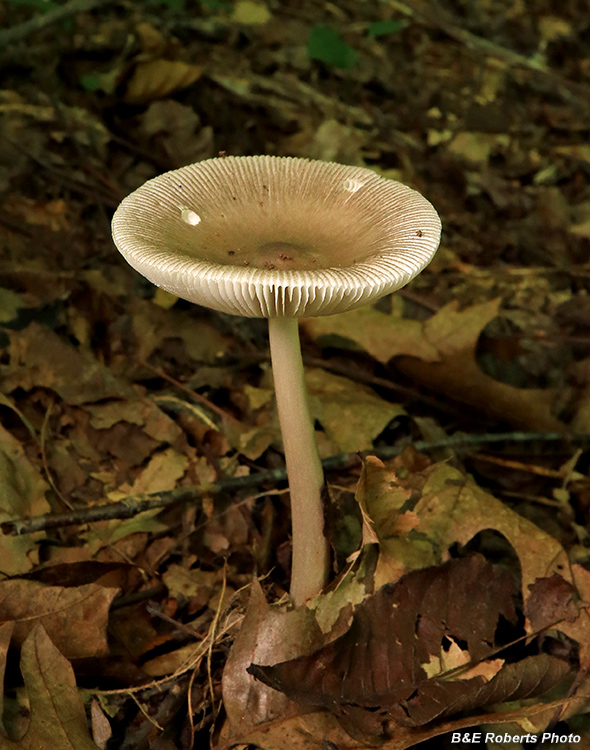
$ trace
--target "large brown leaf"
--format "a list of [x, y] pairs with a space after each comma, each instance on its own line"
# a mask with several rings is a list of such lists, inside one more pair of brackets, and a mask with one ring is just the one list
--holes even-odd
[[420, 383], [459, 402], [474, 406], [505, 421], [524, 428], [551, 431], [564, 431], [564, 424], [553, 415], [552, 408], [556, 393], [551, 389], [523, 389], [499, 382], [482, 371], [476, 357], [477, 342], [485, 326], [499, 314], [500, 299], [495, 299], [460, 310], [456, 301], [447, 304], [426, 321], [409, 320], [403, 317], [403, 301], [394, 294], [391, 315], [366, 307], [335, 316], [305, 319], [304, 328], [314, 338], [333, 334], [353, 341], [383, 364], [396, 356], [396, 367], [414, 381]]
[[326, 708], [341, 719], [349, 732], [384, 737], [389, 737], [388, 722], [408, 726], [420, 726], [438, 718], [481, 707], [492, 702], [536, 695], [558, 683], [571, 670], [568, 664], [548, 656], [530, 657], [517, 664], [503, 667], [496, 661], [488, 676], [483, 671], [474, 677], [460, 670], [433, 674], [431, 668], [452, 643], [462, 643], [470, 661], [478, 663], [491, 654], [495, 646], [495, 634], [500, 616], [513, 623], [516, 617], [513, 599], [517, 591], [517, 582], [505, 571], [477, 555], [438, 566], [410, 572], [395, 583], [386, 585], [356, 609], [349, 632], [311, 655], [269, 666], [251, 665], [249, 672], [268, 685], [300, 703]]
[[489, 682], [480, 676], [469, 679], [430, 679], [418, 685], [412, 698], [391, 706], [386, 705], [376, 710], [367, 711], [366, 707], [354, 706], [342, 706], [338, 713], [341, 723], [353, 736], [360, 731], [369, 735], [379, 734], [386, 738], [393, 736], [396, 726], [421, 727], [438, 720], [494, 703], [531, 698], [546, 692], [564, 679], [572, 671], [569, 663], [546, 654], [528, 657], [517, 663], [505, 665]]

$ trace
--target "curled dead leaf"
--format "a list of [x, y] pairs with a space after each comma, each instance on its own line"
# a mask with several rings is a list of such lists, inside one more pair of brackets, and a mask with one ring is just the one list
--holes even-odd
[[188, 87], [201, 76], [201, 67], [179, 61], [161, 59], [139, 62], [133, 72], [125, 93], [125, 100], [130, 103], [147, 102], [164, 97], [173, 92]]

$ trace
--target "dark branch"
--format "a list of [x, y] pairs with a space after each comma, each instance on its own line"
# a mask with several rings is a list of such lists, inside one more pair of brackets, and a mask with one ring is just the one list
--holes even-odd
[[[1, 531], [7, 535], [20, 535], [74, 525], [106, 520], [131, 518], [144, 511], [156, 508], [164, 508], [186, 502], [198, 502], [203, 495], [226, 494], [260, 487], [266, 484], [276, 484], [287, 480], [286, 469], [263, 471], [246, 476], [225, 479], [210, 484], [189, 486], [157, 493], [132, 496], [123, 501], [79, 509], [67, 513], [43, 515], [7, 521], [0, 524]], [[481, 445], [510, 442], [557, 442], [578, 444], [590, 442], [590, 435], [586, 434], [570, 436], [559, 433], [543, 433], [511, 432], [476, 435], [459, 434], [439, 441], [417, 441], [411, 444], [418, 451], [429, 452], [441, 449], [467, 449]], [[325, 471], [343, 471], [359, 464], [361, 459], [358, 453], [342, 453], [326, 459], [321, 463]], [[407, 444], [373, 450], [366, 453], [385, 460], [400, 454]]]

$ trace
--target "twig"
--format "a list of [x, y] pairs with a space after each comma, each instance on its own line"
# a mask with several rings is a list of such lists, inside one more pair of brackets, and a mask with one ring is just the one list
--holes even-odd
[[223, 419], [236, 424], [240, 424], [238, 420], [226, 411], [207, 399], [199, 393], [191, 389], [162, 370], [152, 365], [144, 359], [139, 363], [146, 367], [163, 379], [169, 382], [177, 388], [181, 390], [194, 399], [198, 401], [206, 407], [217, 414]]
[[75, 14], [91, 10], [101, 5], [106, 5], [114, 0], [70, 0], [65, 4], [34, 16], [30, 19], [0, 32], [0, 49], [2, 49], [7, 45], [24, 39], [28, 36], [39, 31], [48, 26], [54, 24]]
[[[204, 495], [227, 494], [257, 487], [266, 483], [273, 484], [287, 480], [287, 475], [284, 467], [244, 476], [223, 479], [215, 483], [188, 486], [163, 492], [130, 496], [123, 501], [79, 509], [68, 513], [33, 516], [28, 518], [11, 520], [0, 523], [0, 530], [7, 535], [19, 535], [99, 521], [130, 518], [150, 509], [168, 507], [189, 501], [196, 502]], [[475, 435], [460, 434], [436, 441], [421, 441], [371, 450], [366, 453], [384, 460], [394, 457], [411, 445], [418, 451], [428, 452], [444, 448], [459, 449], [503, 442], [552, 442], [577, 444], [590, 442], [590, 434], [569, 435], [558, 433], [509, 432]], [[362, 455], [358, 453], [341, 453], [323, 460], [322, 464], [324, 471], [343, 471], [360, 464]]]

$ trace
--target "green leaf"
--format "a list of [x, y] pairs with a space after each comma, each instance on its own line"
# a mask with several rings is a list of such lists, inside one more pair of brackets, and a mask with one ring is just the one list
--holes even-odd
[[98, 91], [102, 89], [100, 78], [97, 74], [93, 73], [82, 75], [79, 79], [80, 83], [85, 90], [90, 92], [94, 92]]
[[369, 37], [376, 37], [401, 31], [408, 25], [408, 21], [398, 20], [380, 20], [368, 24], [367, 33]]
[[346, 43], [337, 31], [330, 27], [321, 25], [317, 25], [312, 28], [307, 41], [307, 51], [310, 58], [322, 62], [331, 67], [348, 69], [353, 67], [356, 64], [357, 58], [355, 50]]

